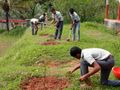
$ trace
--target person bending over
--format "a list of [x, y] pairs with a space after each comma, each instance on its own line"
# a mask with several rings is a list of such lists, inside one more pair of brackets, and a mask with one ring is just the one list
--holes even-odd
[[62, 14], [58, 11], [56, 11], [53, 7], [51, 10], [52, 14], [55, 24], [56, 29], [55, 34], [54, 40], [55, 39], [61, 39], [63, 28], [63, 18]]
[[[75, 66], [74, 68], [69, 71], [69, 73], [73, 73], [75, 71], [80, 68], [81, 76], [79, 79], [81, 81], [85, 81], [85, 84], [89, 86], [93, 85], [92, 84], [89, 78], [93, 75], [100, 70], [101, 71], [100, 78], [100, 82], [102, 85], [113, 86], [120, 86], [120, 80], [110, 80], [108, 79], [112, 68], [114, 66], [115, 62], [113, 55], [108, 51], [100, 48], [92, 48], [82, 49], [78, 47], [75, 46], [71, 48], [70, 51], [70, 55], [78, 59], [80, 59], [80, 64]], [[88, 67], [93, 67], [93, 70], [91, 71], [88, 70]]]

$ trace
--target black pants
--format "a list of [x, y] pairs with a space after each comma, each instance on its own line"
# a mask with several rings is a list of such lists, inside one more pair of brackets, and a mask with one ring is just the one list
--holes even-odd
[[[96, 60], [96, 61], [101, 67], [101, 77], [100, 81], [102, 85], [106, 85], [115, 86], [120, 86], [120, 80], [108, 80], [111, 70], [114, 65], [114, 60], [113, 56], [110, 56], [104, 60]], [[80, 66], [81, 75], [86, 75], [84, 74], [88, 73], [88, 66], [92, 66], [90, 64], [83, 60], [82, 62], [81, 60], [81, 68]]]
[[31, 23], [32, 33], [32, 35], [37, 35], [38, 29], [38, 28], [37, 24], [35, 24]]
[[61, 39], [62, 32], [63, 28], [63, 21], [59, 21], [56, 26], [55, 37], [53, 38], [57, 39]]

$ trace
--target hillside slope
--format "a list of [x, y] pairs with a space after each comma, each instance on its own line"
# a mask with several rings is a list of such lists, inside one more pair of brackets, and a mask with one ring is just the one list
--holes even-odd
[[[49, 76], [49, 75], [53, 75], [61, 77], [65, 76], [65, 74], [71, 64], [66, 64], [72, 61], [76, 61], [76, 59], [73, 59], [69, 54], [69, 50], [73, 45], [83, 48], [97, 47], [106, 49], [110, 51], [114, 56], [115, 54], [116, 62], [116, 66], [120, 65], [120, 60], [119, 62], [120, 54], [120, 38], [114, 34], [114, 31], [110, 30], [109, 30], [103, 25], [96, 23], [94, 23], [86, 22], [81, 24], [81, 40], [80, 42], [74, 41], [76, 42], [69, 41], [71, 42], [67, 42], [66, 39], [68, 37], [69, 25], [65, 25], [64, 28], [62, 40], [58, 41], [54, 41], [53, 38], [54, 30], [53, 26], [45, 28], [45, 29], [41, 31], [39, 29], [39, 34], [35, 36], [33, 36], [32, 37], [30, 28], [29, 28], [21, 35], [19, 39], [16, 40], [16, 37], [12, 36], [10, 37], [14, 38], [15, 42], [4, 55], [0, 57], [0, 89], [3, 90], [19, 90], [20, 88], [20, 83], [27, 78], [34, 76], [44, 76], [45, 74]], [[72, 85], [67, 89], [70, 90], [78, 90], [79, 86], [79, 82], [74, 78], [79, 78], [79, 70], [70, 77], [71, 79], [71, 83]], [[96, 77], [92, 79], [95, 84], [95, 88], [102, 88], [98, 83], [97, 77], [98, 79], [97, 75]], [[102, 87], [107, 90], [117, 90], [117, 88], [116, 88]], [[55, 66], [53, 65], [57, 65], [60, 67], [56, 68], [52, 68], [51, 70], [50, 65]], [[54, 71], [54, 70], [58, 73], [49, 73], [50, 71]], [[49, 46], [50, 42], [53, 42], [55, 43]], [[10, 38], [5, 37], [6, 41]], [[114, 78], [112, 74], [110, 78]], [[49, 42], [48, 44], [45, 44], [45, 42]], [[46, 69], [46, 73], [44, 73], [45, 71]], [[53, 62], [52, 63], [52, 64], [49, 63]], [[1, 43], [3, 42], [2, 40]], [[42, 63], [43, 65], [40, 64]], [[118, 90], [120, 89], [119, 87]]]

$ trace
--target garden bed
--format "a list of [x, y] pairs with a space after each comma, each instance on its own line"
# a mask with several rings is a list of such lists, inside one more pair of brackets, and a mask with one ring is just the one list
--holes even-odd
[[64, 90], [65, 87], [66, 89], [69, 85], [69, 81], [65, 78], [58, 78], [54, 76], [46, 76], [48, 77], [44, 77], [36, 78], [38, 77], [33, 77], [27, 80], [22, 83], [21, 82], [20, 88], [23, 90]]

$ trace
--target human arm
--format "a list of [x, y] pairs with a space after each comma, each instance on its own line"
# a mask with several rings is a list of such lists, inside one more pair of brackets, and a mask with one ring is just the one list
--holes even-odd
[[95, 61], [92, 63], [93, 69], [93, 70], [84, 75], [80, 77], [80, 81], [83, 81], [87, 79], [87, 78], [91, 76], [97, 72], [101, 69], [99, 64]]
[[80, 64], [78, 64], [76, 65], [67, 72], [70, 74], [71, 74], [76, 71], [76, 70], [80, 68]]

